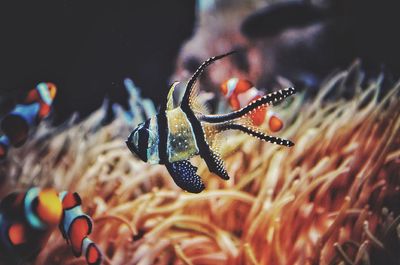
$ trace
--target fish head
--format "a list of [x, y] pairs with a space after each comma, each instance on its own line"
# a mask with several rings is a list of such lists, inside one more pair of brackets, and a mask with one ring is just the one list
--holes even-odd
[[52, 83], [48, 82], [49, 83], [44, 82], [40, 82], [36, 87], [37, 90], [39, 94], [40, 98], [41, 101], [48, 105], [51, 105], [56, 95], [57, 90], [56, 86]]
[[126, 143], [131, 152], [136, 155], [142, 160], [146, 162], [153, 157], [158, 150], [158, 130], [156, 124], [156, 122], [154, 118], [148, 120], [138, 125], [138, 127], [134, 129], [128, 138]]

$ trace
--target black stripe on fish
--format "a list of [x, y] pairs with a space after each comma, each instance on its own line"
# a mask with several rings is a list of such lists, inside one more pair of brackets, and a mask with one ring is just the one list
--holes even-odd
[[264, 105], [271, 105], [277, 103], [281, 101], [287, 97], [296, 93], [296, 88], [290, 87], [285, 89], [279, 90], [275, 92], [270, 93], [252, 102], [243, 108], [237, 111], [226, 114], [218, 115], [205, 115], [200, 118], [201, 121], [213, 123], [225, 122], [231, 120], [239, 118]]
[[159, 138], [158, 148], [159, 158], [159, 164], [164, 164], [168, 163], [167, 147], [168, 129], [169, 131], [168, 124], [165, 109], [161, 109], [159, 113], [158, 113], [156, 117], [157, 119], [157, 123]]
[[143, 161], [147, 162], [148, 158], [147, 157], [148, 141], [149, 135], [149, 131], [150, 119], [146, 120], [143, 126], [139, 131], [138, 144], [139, 154]]
[[210, 172], [216, 173], [219, 176], [224, 179], [229, 179], [229, 176], [224, 171], [224, 174], [220, 174], [220, 165], [216, 162], [214, 158], [214, 154], [205, 139], [205, 135], [200, 122], [195, 115], [188, 105], [182, 105], [181, 108], [186, 115], [192, 127], [196, 141], [197, 147], [199, 150], [199, 154], [205, 161], [207, 165]]
[[206, 141], [204, 132], [201, 124], [199, 120], [198, 120], [190, 106], [190, 99], [194, 85], [200, 75], [208, 65], [222, 58], [235, 53], [235, 51], [231, 51], [231, 52], [210, 58], [204, 62], [198, 68], [189, 81], [186, 87], [185, 93], [181, 103], [181, 109], [186, 115], [191, 125], [195, 135], [197, 146], [200, 155], [205, 161], [210, 171], [216, 174], [225, 180], [230, 179], [220, 160], [216, 160], [215, 158], [219, 158], [219, 156], [213, 152]]

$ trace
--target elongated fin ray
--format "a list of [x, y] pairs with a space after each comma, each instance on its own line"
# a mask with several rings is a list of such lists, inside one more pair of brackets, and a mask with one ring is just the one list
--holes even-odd
[[225, 54], [220, 55], [212, 57], [208, 59], [201, 64], [188, 82], [184, 96], [182, 100], [181, 105], [186, 105], [190, 106], [191, 104], [191, 99], [193, 95], [193, 89], [196, 82], [198, 78], [205, 69], [208, 66], [212, 63], [222, 58], [230, 55], [236, 52], [237, 51], [232, 51]]
[[226, 114], [218, 115], [204, 115], [200, 117], [200, 120], [205, 122], [216, 123], [224, 122], [235, 119], [239, 118], [255, 110], [264, 106], [274, 105], [272, 104], [279, 102], [287, 97], [296, 93], [296, 89], [292, 87], [283, 89], [266, 95], [252, 102], [245, 107], [237, 111]]
[[228, 130], [239, 130], [259, 139], [275, 144], [289, 147], [294, 146], [294, 143], [289, 140], [284, 139], [264, 134], [264, 133], [257, 130], [257, 129], [245, 126], [238, 124], [228, 124], [230, 125], [226, 125], [225, 129]]
[[182, 161], [178, 161], [173, 163], [165, 163], [166, 167], [174, 181], [180, 188], [189, 192], [194, 193], [198, 193], [202, 191], [205, 187], [201, 179], [197, 174], [197, 167], [193, 166], [187, 159]]
[[210, 113], [209, 108], [206, 102], [202, 102], [200, 99], [199, 94], [200, 94], [199, 89], [199, 85], [197, 82], [192, 89], [192, 94], [190, 100], [190, 107], [197, 116], [200, 115], [200, 116], [209, 114]]

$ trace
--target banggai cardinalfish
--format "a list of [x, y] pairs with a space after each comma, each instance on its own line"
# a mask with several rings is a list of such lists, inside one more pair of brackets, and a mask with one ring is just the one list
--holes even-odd
[[218, 151], [218, 134], [228, 130], [238, 130], [268, 142], [289, 147], [294, 145], [291, 141], [264, 134], [255, 127], [251, 121], [251, 115], [258, 110], [280, 101], [296, 92], [295, 88], [287, 88], [263, 96], [251, 102], [246, 106], [233, 112], [221, 115], [217, 114], [213, 115], [207, 114], [204, 107], [197, 99], [198, 92], [195, 83], [205, 68], [213, 62], [234, 53], [231, 52], [210, 58], [201, 64], [188, 82], [180, 106], [174, 108], [173, 99], [173, 92], [178, 82], [173, 83], [169, 91], [166, 102], [162, 105], [158, 114], [142, 123], [131, 133], [126, 142], [131, 151], [144, 161], [153, 164], [164, 164], [177, 185], [188, 192], [200, 193], [205, 187], [200, 177], [196, 174], [197, 168], [190, 163], [189, 158], [199, 154], [205, 161], [209, 170], [225, 180], [230, 179]]

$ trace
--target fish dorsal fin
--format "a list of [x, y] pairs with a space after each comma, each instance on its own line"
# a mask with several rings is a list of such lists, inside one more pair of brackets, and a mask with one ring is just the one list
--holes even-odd
[[173, 99], [173, 95], [175, 88], [179, 83], [178, 81], [175, 81], [171, 86], [167, 96], [166, 109], [167, 110], [172, 110], [174, 107]]
[[231, 51], [231, 52], [217, 56], [212, 57], [203, 62], [198, 68], [192, 76], [190, 80], [188, 81], [184, 95], [181, 104], [182, 108], [186, 108], [187, 107], [192, 108], [195, 104], [194, 99], [195, 101], [196, 96], [195, 85], [197, 80], [201, 74], [206, 68], [208, 66], [212, 63], [235, 52], [236, 51]]

